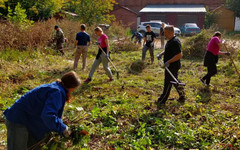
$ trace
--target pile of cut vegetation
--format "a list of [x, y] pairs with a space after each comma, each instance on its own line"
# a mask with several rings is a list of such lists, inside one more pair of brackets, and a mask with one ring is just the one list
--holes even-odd
[[114, 41], [113, 46], [113, 47], [112, 51], [114, 52], [118, 52], [127, 51], [125, 52], [132, 51], [137, 51], [139, 48], [136, 44], [132, 42], [129, 38], [125, 37], [126, 38], [119, 39]]
[[183, 44], [183, 51], [184, 57], [203, 57], [206, 51], [206, 49], [207, 45], [213, 34], [214, 33], [208, 30], [202, 30], [198, 35], [190, 37], [185, 40]]
[[142, 71], [145, 67], [144, 62], [140, 60], [136, 60], [138, 61], [134, 61], [131, 65], [129, 69], [129, 72], [133, 74], [137, 74], [142, 72]]

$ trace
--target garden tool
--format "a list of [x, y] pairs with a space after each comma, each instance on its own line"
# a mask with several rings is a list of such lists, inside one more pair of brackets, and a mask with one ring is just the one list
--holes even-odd
[[[232, 63], [233, 64], [236, 71], [238, 75], [239, 77], [240, 75], [240, 74], [237, 68], [231, 55], [231, 53], [229, 56]], [[225, 48], [227, 51], [228, 52], [230, 53], [226, 45], [227, 44], [223, 44]]]
[[163, 56], [160, 56], [161, 54], [157, 56], [157, 57], [160, 62], [162, 66], [163, 64], [164, 67], [173, 79], [175, 81], [170, 81], [170, 83], [176, 85], [185, 86], [185, 83], [183, 83], [179, 82], [176, 78], [168, 68], [168, 67], [164, 66], [164, 62], [161, 60], [161, 57]]
[[111, 60], [107, 55], [104, 50], [100, 47], [100, 43], [96, 42], [96, 44], [97, 44], [99, 48], [107, 58], [108, 60], [112, 65], [116, 71], [117, 73], [117, 79], [119, 79], [119, 72], [116, 67]]

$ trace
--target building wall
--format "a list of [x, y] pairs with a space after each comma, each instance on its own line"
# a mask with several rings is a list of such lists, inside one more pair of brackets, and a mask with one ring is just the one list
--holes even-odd
[[[192, 16], [190, 17], [196, 16], [196, 22], [194, 20], [194, 23], [197, 23], [197, 25], [201, 28], [203, 28], [204, 24], [205, 17], [205, 13], [141, 13], [141, 22], [150, 21], [149, 19], [148, 21], [148, 16], [154, 15], [159, 16], [166, 16], [161, 18], [165, 18], [165, 20], [158, 19], [166, 23], [168, 23], [177, 27], [178, 27], [183, 24], [179, 24], [178, 22], [179, 16]], [[193, 22], [190, 18], [191, 21], [186, 21], [189, 23]], [[158, 20], [157, 18], [156, 20]]]
[[203, 5], [207, 6], [212, 10], [220, 6], [225, 1], [221, 0], [115, 0], [117, 1], [119, 5], [127, 7], [137, 12], [139, 11], [147, 5], [150, 4], [205, 4]]
[[229, 10], [222, 6], [223, 7], [220, 7], [214, 11], [217, 15], [217, 21], [216, 23], [220, 29], [223, 29], [227, 31], [234, 31], [235, 23], [235, 15], [233, 11]]
[[123, 24], [124, 25], [126, 25], [126, 27], [130, 27], [133, 31], [134, 30], [137, 28], [137, 14], [134, 13], [123, 8], [119, 7], [118, 8], [111, 12], [111, 14], [114, 14], [116, 18], [116, 22], [117, 21]]

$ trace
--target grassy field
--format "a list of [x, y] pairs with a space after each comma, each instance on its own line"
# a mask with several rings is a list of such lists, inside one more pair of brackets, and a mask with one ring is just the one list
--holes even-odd
[[[186, 104], [182, 105], [177, 102], [178, 95], [175, 89], [172, 90], [166, 109], [158, 111], [154, 103], [160, 95], [163, 89], [164, 70], [159, 65], [157, 61], [151, 66], [149, 52], [147, 61], [142, 70], [138, 72], [130, 69], [132, 64], [138, 64], [141, 57], [141, 50], [137, 51], [123, 52], [112, 53], [112, 59], [114, 63], [120, 71], [120, 80], [116, 80], [110, 83], [106, 82], [107, 78], [101, 66], [95, 74], [93, 81], [89, 84], [83, 84], [73, 95], [71, 103], [66, 105], [63, 119], [67, 122], [72, 122], [72, 126], [80, 130], [86, 130], [90, 134], [86, 136], [75, 137], [73, 144], [71, 139], [64, 139], [58, 136], [50, 139], [42, 148], [47, 149], [81, 149], [157, 149], [239, 149], [240, 145], [240, 79], [235, 73], [229, 59], [220, 57], [218, 68], [219, 72], [211, 81], [214, 87], [205, 87], [199, 82], [199, 78], [205, 74], [206, 70], [202, 65], [202, 59], [194, 58], [186, 58], [182, 59], [182, 68], [180, 72], [180, 80], [186, 84], [185, 90], [187, 98]], [[0, 52], [0, 118], [1, 122], [0, 127], [0, 149], [6, 149], [6, 130], [2, 113], [8, 107], [12, 105], [14, 101], [29, 90], [44, 83], [49, 83], [54, 81], [68, 71], [72, 69], [74, 56], [72, 56], [74, 50], [68, 50], [63, 57], [51, 50], [31, 51], [6, 50]], [[77, 72], [82, 80], [86, 79], [90, 68], [97, 52], [96, 48], [93, 47], [89, 50], [87, 71], [81, 73], [81, 62]], [[111, 66], [115, 78], [116, 73]], [[238, 67], [240, 65], [239, 61], [236, 61]], [[155, 54], [161, 51], [156, 49]]]

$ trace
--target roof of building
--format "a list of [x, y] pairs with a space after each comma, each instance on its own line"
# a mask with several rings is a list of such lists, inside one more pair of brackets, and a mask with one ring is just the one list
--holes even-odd
[[116, 5], [113, 11], [114, 11], [120, 8], [124, 9], [128, 11], [137, 15], [138, 15], [138, 13], [127, 7], [119, 5]]
[[155, 13], [166, 12], [186, 12], [184, 13], [193, 12], [201, 12], [205, 13], [206, 11], [206, 7], [205, 9], [204, 5], [194, 5], [190, 4], [192, 5], [148, 5], [141, 10], [140, 9], [140, 13], [146, 13], [151, 12]]

